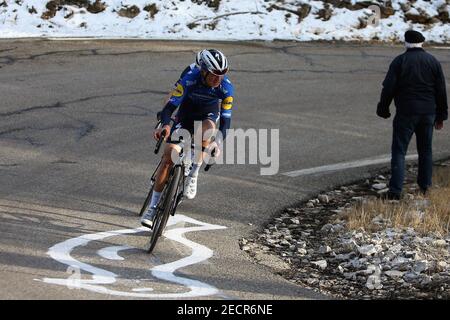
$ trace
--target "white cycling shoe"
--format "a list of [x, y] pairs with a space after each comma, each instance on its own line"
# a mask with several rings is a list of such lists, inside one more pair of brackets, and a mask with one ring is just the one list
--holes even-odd
[[187, 178], [186, 176], [186, 184], [185, 186], [184, 195], [187, 199], [191, 199], [195, 198], [197, 191], [197, 177], [192, 177], [188, 176]]
[[185, 167], [184, 176], [187, 177], [188, 177], [192, 167], [192, 162], [190, 161], [186, 161], [185, 163]]
[[150, 208], [142, 215], [141, 219], [141, 223], [142, 225], [151, 229], [152, 229], [153, 225], [153, 220], [156, 214], [156, 208], [152, 207], [154, 208]]

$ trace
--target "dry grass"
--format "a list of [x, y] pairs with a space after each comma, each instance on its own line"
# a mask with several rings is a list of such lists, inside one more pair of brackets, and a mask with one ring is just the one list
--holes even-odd
[[409, 199], [398, 202], [385, 201], [376, 199], [365, 202], [349, 209], [347, 216], [348, 227], [351, 229], [357, 229], [362, 228], [367, 231], [376, 231], [387, 226], [398, 228], [412, 227], [421, 234], [436, 233], [443, 235], [449, 234], [450, 228], [450, 167], [436, 167], [434, 170], [433, 180], [434, 186], [426, 197], [415, 195], [413, 199]]

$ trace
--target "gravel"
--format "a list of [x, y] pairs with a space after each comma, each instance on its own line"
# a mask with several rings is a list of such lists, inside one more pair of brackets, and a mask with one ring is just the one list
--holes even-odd
[[[387, 182], [387, 176], [378, 174], [372, 178], [357, 184], [341, 187], [318, 196], [297, 207], [285, 209], [283, 213], [265, 226], [264, 230], [255, 235], [252, 239], [242, 239], [240, 243], [241, 249], [245, 251], [257, 261], [260, 253], [275, 255], [285, 261], [288, 267], [279, 273], [287, 279], [298, 284], [335, 297], [355, 299], [450, 299], [450, 235], [441, 235], [433, 234], [421, 235], [412, 228], [394, 228], [379, 215], [371, 222], [383, 227], [374, 232], [368, 232], [364, 230], [349, 230], [342, 216], [346, 208], [375, 196], [379, 190], [385, 189]], [[411, 186], [416, 173], [414, 168], [410, 168], [407, 173], [408, 182]]]

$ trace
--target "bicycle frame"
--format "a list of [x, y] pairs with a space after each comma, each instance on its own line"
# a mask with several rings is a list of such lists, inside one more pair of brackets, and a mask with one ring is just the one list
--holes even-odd
[[[176, 163], [172, 166], [168, 175], [170, 177], [173, 173], [175, 167], [180, 166], [183, 173], [185, 170], [185, 166], [184, 141], [181, 136], [180, 141], [174, 141], [172, 142], [181, 146], [181, 150], [179, 154], [179, 157]], [[185, 178], [184, 173], [177, 187], [177, 191], [176, 192], [177, 196], [174, 208], [171, 211], [171, 215], [174, 215], [178, 206], [182, 201], [183, 196], [184, 192]], [[151, 177], [150, 182], [150, 188], [154, 188], [153, 187], [156, 181], [156, 175], [160, 166], [163, 160], [161, 159]]]

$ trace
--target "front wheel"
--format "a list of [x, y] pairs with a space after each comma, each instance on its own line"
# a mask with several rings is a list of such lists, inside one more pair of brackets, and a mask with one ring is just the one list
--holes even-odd
[[160, 202], [157, 208], [157, 213], [153, 223], [152, 233], [151, 235], [149, 247], [147, 251], [148, 253], [152, 252], [159, 238], [162, 234], [167, 223], [169, 217], [173, 209], [176, 204], [178, 186], [182, 175], [181, 166], [175, 166], [163, 192], [161, 196]]

